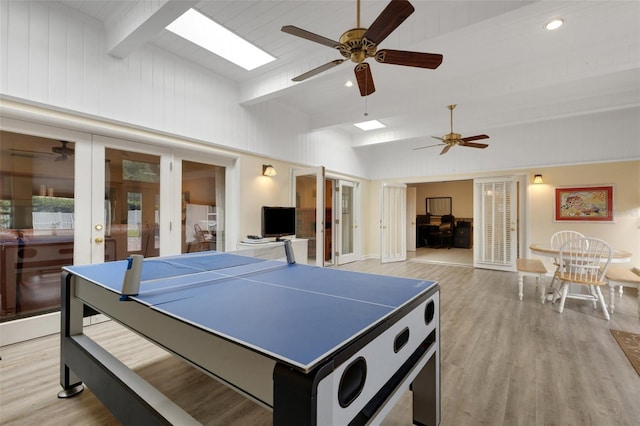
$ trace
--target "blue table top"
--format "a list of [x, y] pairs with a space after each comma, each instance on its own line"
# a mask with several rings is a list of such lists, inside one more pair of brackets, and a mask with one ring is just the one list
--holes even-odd
[[[144, 259], [142, 268], [140, 293], [129, 298], [180, 320], [296, 367], [308, 370], [346, 343], [356, 338], [406, 304], [429, 290], [436, 282], [352, 272], [216, 252], [201, 252], [176, 256]], [[107, 263], [66, 267], [63, 269], [119, 294], [128, 261], [117, 261]]]

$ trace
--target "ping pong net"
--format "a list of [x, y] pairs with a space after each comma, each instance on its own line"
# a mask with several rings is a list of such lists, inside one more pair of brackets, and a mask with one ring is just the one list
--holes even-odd
[[281, 259], [285, 260], [289, 263], [295, 263], [295, 258], [290, 240], [281, 240], [277, 245], [270, 244], [266, 246], [260, 244], [256, 244], [249, 248], [238, 249], [238, 250], [231, 252], [239, 255], [265, 259]]
[[139, 281], [139, 287], [134, 291], [128, 293], [124, 291], [124, 283], [120, 292], [123, 296], [122, 301], [128, 296], [143, 298], [150, 304], [158, 303], [157, 296], [169, 293], [177, 294], [185, 291], [238, 279], [249, 280], [258, 275], [285, 268], [296, 261], [287, 255], [286, 243], [278, 246], [249, 248], [232, 252], [199, 252], [180, 256], [146, 259], [142, 265]]

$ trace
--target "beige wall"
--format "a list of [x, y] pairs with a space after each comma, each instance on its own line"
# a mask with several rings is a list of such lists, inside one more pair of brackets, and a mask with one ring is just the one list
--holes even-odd
[[[240, 212], [239, 238], [244, 239], [248, 235], [261, 235], [261, 207], [265, 205], [270, 206], [290, 206], [290, 180], [292, 165], [288, 163], [265, 159], [249, 155], [242, 155], [240, 167], [240, 183], [241, 187]], [[262, 176], [262, 164], [272, 164], [277, 171], [277, 175], [273, 177]]]
[[[528, 212], [530, 221], [529, 234], [529, 243], [544, 243], [549, 242], [551, 235], [559, 230], [570, 229], [587, 235], [605, 240], [615, 248], [630, 251], [633, 255], [629, 266], [640, 266], [640, 161], [621, 162], [558, 167], [539, 168], [529, 174], [529, 182], [532, 182], [534, 173], [542, 173], [544, 183], [539, 185], [529, 185], [529, 205]], [[614, 184], [614, 223], [555, 222], [554, 218], [555, 188], [565, 186], [586, 186], [601, 184]]]

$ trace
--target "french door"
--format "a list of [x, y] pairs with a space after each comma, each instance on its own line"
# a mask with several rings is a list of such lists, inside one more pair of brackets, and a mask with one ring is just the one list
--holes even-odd
[[474, 179], [474, 267], [489, 269], [509, 271], [515, 271], [518, 243], [518, 214], [517, 177], [497, 177], [491, 178]]
[[[82, 206], [90, 219], [90, 226], [76, 229], [81, 241], [89, 241], [90, 247], [88, 251], [90, 258], [83, 260], [88, 263], [126, 259], [132, 254], [141, 254], [146, 257], [157, 257], [162, 252], [168, 252], [169, 245], [163, 241], [168, 235], [169, 214], [159, 213], [168, 211], [171, 184], [169, 174], [171, 159], [169, 150], [153, 146], [94, 135], [90, 144], [79, 147], [77, 169], [90, 183], [90, 192], [80, 199], [91, 200]], [[88, 157], [83, 162], [81, 157]]]
[[417, 189], [414, 187], [407, 187], [407, 192], [406, 227], [407, 251], [416, 251], [416, 233], [417, 229], [416, 218], [416, 209]]
[[402, 184], [397, 184], [383, 183], [382, 188], [381, 230], [381, 261], [384, 263], [402, 261], [406, 260], [406, 185]]
[[324, 266], [325, 201], [325, 171], [323, 166], [310, 168], [294, 169], [292, 173], [292, 205], [296, 207], [296, 238], [309, 239], [308, 246], [308, 264]]
[[336, 246], [338, 255], [337, 264], [340, 265], [351, 262], [356, 261], [356, 254], [358, 231], [358, 213], [357, 208], [359, 204], [357, 201], [357, 184], [353, 182], [342, 180], [338, 180], [337, 185], [336, 209], [335, 213], [337, 234], [336, 238], [337, 242]]

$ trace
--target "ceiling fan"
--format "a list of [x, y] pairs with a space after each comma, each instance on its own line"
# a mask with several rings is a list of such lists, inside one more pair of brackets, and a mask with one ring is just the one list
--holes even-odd
[[74, 154], [74, 150], [70, 148], [67, 147], [68, 141], [62, 141], [61, 139], [60, 143], [61, 141], [62, 146], [58, 147], [54, 147], [50, 150], [54, 153], [60, 155], [54, 160], [57, 161], [62, 161], [66, 160], [69, 156], [73, 156]]
[[440, 155], [445, 154], [452, 146], [457, 145], [467, 147], [478, 148], [483, 149], [489, 146], [488, 144], [471, 142], [476, 140], [489, 139], [488, 135], [484, 134], [467, 137], [460, 137], [463, 135], [453, 132], [453, 110], [456, 106], [456, 103], [447, 107], [450, 111], [450, 124], [451, 122], [450, 132], [442, 137], [431, 136], [441, 141], [443, 143], [416, 148], [413, 149], [416, 150], [438, 146], [445, 146], [440, 153]]
[[414, 12], [414, 7], [406, 0], [392, 0], [374, 21], [368, 29], [360, 27], [360, 0], [357, 0], [357, 18], [356, 27], [348, 30], [342, 34], [338, 42], [291, 25], [283, 26], [281, 30], [286, 33], [306, 39], [338, 50], [345, 59], [337, 59], [300, 75], [291, 80], [296, 81], [302, 81], [341, 64], [348, 59], [357, 64], [354, 70], [361, 96], [367, 96], [375, 92], [375, 88], [369, 64], [364, 61], [368, 58], [375, 58], [376, 62], [431, 69], [435, 69], [442, 63], [443, 55], [437, 54], [387, 49], [377, 50], [378, 45], [408, 17]]

